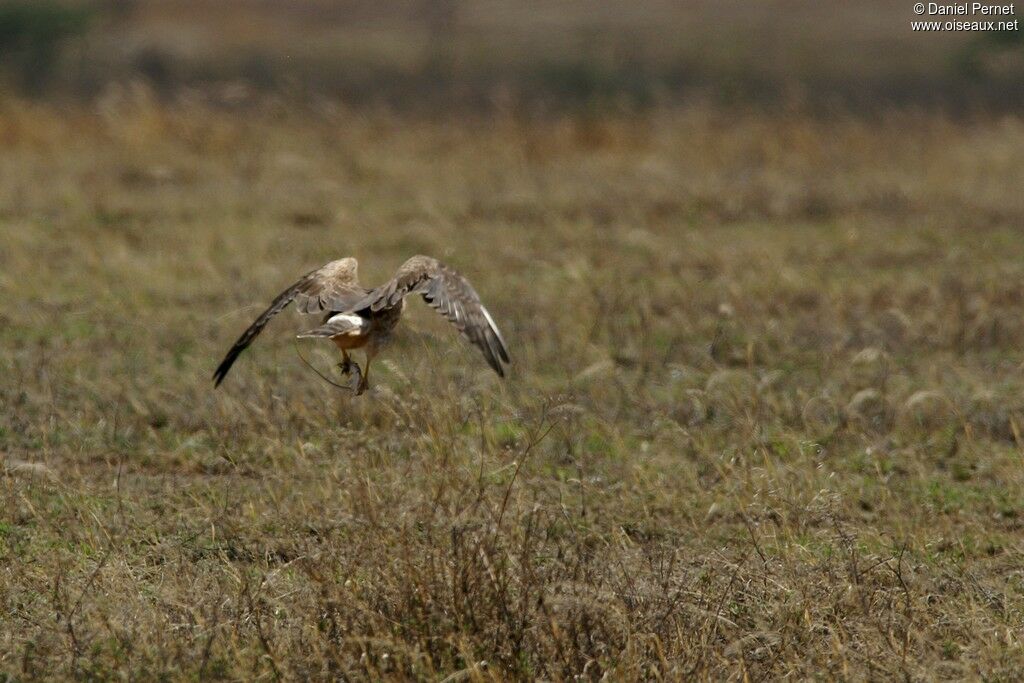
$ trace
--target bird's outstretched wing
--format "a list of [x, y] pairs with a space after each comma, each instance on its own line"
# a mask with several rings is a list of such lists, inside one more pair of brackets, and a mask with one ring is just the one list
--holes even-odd
[[215, 386], [219, 386], [241, 352], [251, 344], [272, 318], [295, 300], [299, 312], [310, 314], [326, 311], [351, 311], [351, 306], [366, 296], [368, 290], [359, 286], [357, 274], [357, 259], [349, 257], [334, 261], [308, 273], [277, 296], [271, 304], [249, 327], [238, 339], [228, 352], [213, 375]]
[[504, 377], [502, 362], [511, 363], [506, 344], [492, 317], [482, 303], [476, 291], [464, 277], [435, 259], [427, 256], [414, 256], [405, 262], [390, 281], [374, 289], [362, 300], [354, 306], [353, 310], [362, 310], [366, 308], [376, 311], [397, 305], [404, 297], [418, 292], [428, 304], [448, 319], [468, 340], [479, 348], [490, 366], [499, 376]]

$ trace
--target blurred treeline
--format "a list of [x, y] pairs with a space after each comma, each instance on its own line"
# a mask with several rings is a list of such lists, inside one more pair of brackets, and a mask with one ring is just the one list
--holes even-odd
[[161, 98], [201, 95], [229, 105], [243, 105], [273, 95], [419, 110], [462, 108], [637, 108], [696, 99], [728, 104], [863, 109], [910, 105], [957, 110], [1012, 110], [1024, 103], [1024, 48], [1020, 33], [912, 33], [910, 4], [879, 0], [773, 0], [757, 3], [735, 0], [397, 0], [387, 3], [359, 0], [0, 0], [0, 75], [5, 91], [40, 97], [95, 97], [113, 84], [144, 83]]

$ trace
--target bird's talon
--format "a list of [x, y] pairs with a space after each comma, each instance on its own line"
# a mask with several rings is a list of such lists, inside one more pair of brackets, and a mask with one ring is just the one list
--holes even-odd
[[343, 361], [338, 363], [337, 366], [341, 374], [347, 377], [352, 374], [353, 370], [354, 369], [357, 376], [362, 374], [359, 366], [356, 362], [349, 359]]

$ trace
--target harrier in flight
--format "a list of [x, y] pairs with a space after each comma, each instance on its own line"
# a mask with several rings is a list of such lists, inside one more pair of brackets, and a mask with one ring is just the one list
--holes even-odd
[[[298, 335], [299, 338], [327, 338], [334, 342], [342, 352], [341, 372], [348, 376], [354, 374], [352, 388], [357, 396], [367, 390], [370, 363], [390, 337], [402, 314], [405, 296], [419, 293], [426, 302], [444, 316], [472, 343], [480, 349], [491, 368], [500, 376], [504, 377], [503, 363], [511, 362], [506, 345], [495, 323], [474, 289], [464, 277], [435, 259], [424, 256], [414, 256], [405, 262], [390, 281], [374, 289], [366, 289], [357, 282], [357, 260], [351, 257], [333, 261], [307, 274], [277, 296], [268, 309], [261, 314], [239, 338], [228, 352], [213, 375], [215, 386], [219, 386], [242, 351], [250, 345], [272, 318], [294, 301], [302, 314], [324, 314], [321, 326]], [[364, 369], [352, 361], [348, 352], [362, 348], [366, 358]]]

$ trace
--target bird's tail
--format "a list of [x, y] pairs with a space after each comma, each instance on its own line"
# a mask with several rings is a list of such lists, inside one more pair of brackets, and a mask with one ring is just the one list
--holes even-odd
[[358, 335], [365, 332], [368, 322], [365, 318], [355, 314], [338, 314], [331, 317], [321, 326], [297, 335], [298, 338], [331, 338], [343, 335]]

